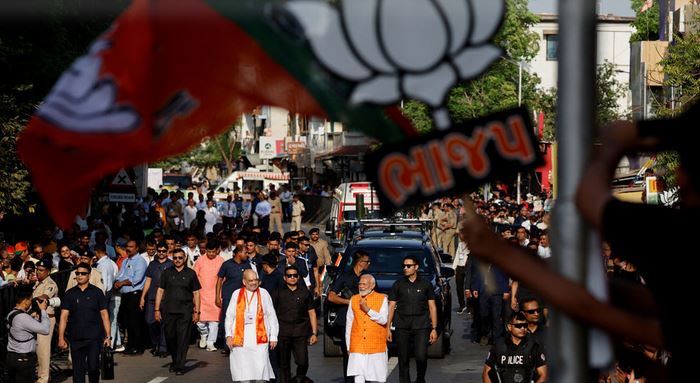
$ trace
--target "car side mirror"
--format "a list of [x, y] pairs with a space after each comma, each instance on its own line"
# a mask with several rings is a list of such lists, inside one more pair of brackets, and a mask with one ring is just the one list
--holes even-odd
[[335, 220], [333, 219], [329, 219], [326, 224], [325, 233], [325, 235], [329, 237], [333, 237], [335, 224]]
[[451, 278], [455, 276], [455, 270], [450, 267], [444, 267], [444, 266], [440, 268], [440, 273], [442, 278]]

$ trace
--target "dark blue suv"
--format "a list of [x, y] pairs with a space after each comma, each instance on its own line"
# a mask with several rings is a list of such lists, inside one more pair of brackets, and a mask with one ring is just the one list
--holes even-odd
[[[436, 343], [429, 347], [428, 356], [432, 358], [442, 358], [449, 350], [449, 340], [451, 333], [451, 294], [449, 279], [454, 276], [454, 270], [450, 267], [445, 267], [438, 252], [426, 234], [413, 231], [399, 232], [378, 232], [368, 232], [366, 236], [362, 236], [349, 242], [336, 269], [332, 267], [329, 273], [331, 286], [335, 278], [351, 268], [352, 256], [357, 250], [364, 250], [369, 254], [371, 261], [368, 272], [375, 277], [377, 284], [376, 291], [387, 294], [395, 281], [404, 277], [402, 265], [403, 258], [408, 255], [415, 255], [420, 261], [419, 275], [431, 281], [435, 292], [438, 315], [438, 331], [439, 337]], [[327, 292], [324, 296], [324, 356], [341, 356], [339, 345], [344, 329], [334, 326], [338, 306], [326, 300]]]

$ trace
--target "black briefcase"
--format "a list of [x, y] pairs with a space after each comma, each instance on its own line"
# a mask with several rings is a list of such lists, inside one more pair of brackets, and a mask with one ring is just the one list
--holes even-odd
[[104, 380], [114, 380], [114, 355], [113, 351], [111, 347], [103, 347], [101, 353], [100, 361], [101, 377]]

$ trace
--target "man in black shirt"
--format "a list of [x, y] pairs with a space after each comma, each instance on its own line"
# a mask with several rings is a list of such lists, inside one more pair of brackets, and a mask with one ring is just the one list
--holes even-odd
[[[339, 337], [342, 341], [340, 345], [343, 356], [343, 373], [346, 382], [348, 381], [347, 372], [348, 355], [347, 346], [345, 339], [345, 331], [347, 311], [349, 306], [351, 297], [359, 292], [359, 286], [360, 276], [369, 268], [370, 262], [370, 257], [368, 253], [362, 250], [358, 250], [352, 256], [352, 268], [339, 276], [335, 279], [330, 289], [328, 296], [328, 301], [333, 304], [338, 305], [335, 322], [332, 330], [337, 332], [333, 335]], [[327, 332], [332, 329], [324, 329]]]
[[545, 326], [544, 324], [542, 308], [538, 299], [534, 297], [531, 296], [523, 298], [520, 303], [521, 311], [524, 315], [528, 323], [528, 331], [532, 339], [536, 341], [544, 348], [545, 344]]
[[58, 347], [64, 349], [68, 347], [65, 336], [67, 328], [73, 367], [73, 381], [77, 383], [84, 383], [87, 370], [90, 383], [98, 383], [100, 374], [99, 365], [99, 357], [101, 346], [109, 347], [111, 345], [109, 316], [107, 311], [108, 303], [102, 290], [89, 283], [89, 277], [92, 267], [86, 263], [79, 263], [75, 271], [77, 286], [67, 290], [62, 301], [62, 309], [59, 326]]
[[[405, 277], [396, 281], [389, 292], [389, 324], [394, 323], [399, 356], [399, 378], [401, 383], [410, 383], [409, 363], [411, 350], [413, 350], [417, 368], [417, 383], [424, 383], [427, 366], [427, 354], [428, 344], [434, 343], [437, 339], [437, 313], [433, 288], [430, 282], [418, 276], [418, 272], [420, 265], [419, 260], [413, 254], [403, 258], [403, 269]], [[387, 340], [392, 341], [392, 332], [387, 331]], [[411, 340], [414, 344], [411, 349]]]
[[[157, 291], [155, 307], [155, 319], [159, 321], [163, 320], [167, 347], [172, 359], [170, 370], [175, 371], [177, 376], [185, 373], [185, 364], [191, 329], [191, 325], [199, 320], [200, 308], [200, 302], [199, 291], [201, 287], [195, 272], [186, 266], [187, 257], [183, 249], [178, 248], [172, 251], [172, 258], [174, 266], [163, 271], [160, 280], [160, 286]], [[162, 316], [160, 311], [162, 308]]]
[[511, 383], [532, 382], [535, 375], [537, 378], [536, 383], [542, 383], [546, 381], [547, 375], [547, 369], [545, 361], [544, 349], [528, 335], [528, 323], [523, 313], [512, 313], [507, 325], [508, 336], [496, 340], [490, 351], [484, 366], [482, 377], [484, 383], [498, 382], [503, 383]]
[[309, 368], [307, 344], [314, 345], [317, 341], [317, 320], [313, 302], [313, 296], [310, 290], [299, 285], [300, 274], [298, 269], [294, 266], [285, 267], [284, 278], [285, 284], [277, 289], [271, 292], [271, 296], [279, 322], [278, 348], [280, 355], [280, 363], [281, 373], [279, 381], [283, 383], [291, 382], [291, 355], [293, 352], [295, 362], [297, 366], [295, 381], [303, 381]]
[[277, 269], [277, 257], [274, 255], [269, 253], [261, 257], [262, 258], [260, 278], [261, 287], [271, 292], [284, 285], [283, 275], [281, 271]]

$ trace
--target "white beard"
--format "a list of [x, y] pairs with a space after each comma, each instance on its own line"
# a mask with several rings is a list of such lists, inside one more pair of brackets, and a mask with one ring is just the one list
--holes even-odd
[[369, 290], [359, 290], [359, 294], [363, 297], [364, 297], [371, 293], [374, 290], [367, 289]]

